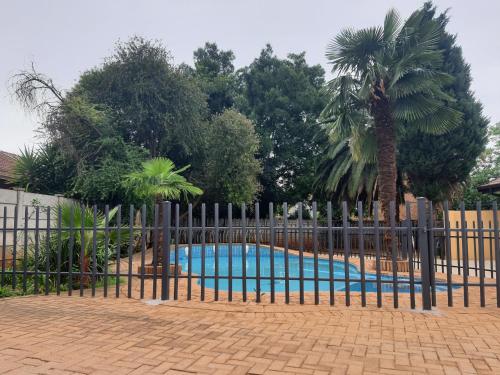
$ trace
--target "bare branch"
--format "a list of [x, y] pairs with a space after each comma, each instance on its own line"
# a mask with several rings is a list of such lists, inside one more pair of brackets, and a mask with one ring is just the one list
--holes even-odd
[[33, 62], [30, 70], [20, 71], [11, 78], [11, 88], [12, 94], [27, 112], [34, 112], [42, 116], [49, 112], [56, 107], [64, 102], [64, 96], [61, 91], [56, 88], [52, 80], [44, 75], [36, 71]]

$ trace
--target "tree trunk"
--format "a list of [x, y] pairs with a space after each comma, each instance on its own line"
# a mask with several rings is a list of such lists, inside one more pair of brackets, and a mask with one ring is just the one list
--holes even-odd
[[390, 225], [390, 213], [389, 209], [391, 200], [396, 205], [397, 195], [396, 182], [397, 178], [396, 155], [396, 138], [395, 125], [391, 106], [389, 100], [385, 95], [383, 81], [376, 86], [372, 96], [371, 109], [375, 123], [375, 134], [377, 146], [377, 158], [378, 178], [379, 196], [383, 217], [386, 225]]
[[[90, 271], [90, 260], [89, 256], [85, 255], [84, 254], [83, 261], [83, 273], [89, 273]], [[89, 287], [91, 278], [91, 276], [87, 274], [83, 274], [80, 280], [80, 282], [85, 288]]]

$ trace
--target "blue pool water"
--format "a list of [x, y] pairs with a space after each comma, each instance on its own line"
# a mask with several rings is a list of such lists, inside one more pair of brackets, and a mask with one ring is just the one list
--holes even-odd
[[[232, 277], [242, 277], [242, 244], [233, 244], [232, 249]], [[229, 264], [229, 249], [227, 244], [220, 244], [218, 250], [219, 276], [228, 276]], [[270, 248], [266, 246], [260, 246], [260, 277], [270, 277], [271, 271], [270, 261], [271, 259]], [[246, 277], [256, 277], [256, 245], [246, 245]], [[205, 247], [205, 276], [215, 276], [215, 246], [208, 243]], [[274, 277], [285, 277], [285, 257], [283, 251], [274, 249]], [[192, 274], [201, 275], [202, 266], [201, 245], [192, 245]], [[178, 252], [178, 261], [181, 266], [184, 274], [188, 272], [188, 258], [189, 250], [187, 246], [180, 246]], [[303, 269], [305, 278], [314, 278], [314, 258], [310, 256], [303, 256]], [[299, 277], [299, 256], [289, 253], [289, 277]], [[319, 258], [318, 263], [318, 272], [319, 278], [329, 279], [329, 260]], [[377, 292], [376, 273], [366, 273], [364, 278], [368, 281], [372, 280], [375, 282], [366, 282], [366, 292]], [[344, 279], [345, 275], [344, 268], [344, 262], [334, 260], [334, 278]], [[355, 265], [349, 264], [349, 279], [359, 280], [362, 275]], [[275, 292], [285, 292], [285, 280], [274, 280]], [[243, 279], [232, 279], [232, 285], [233, 291], [242, 291]], [[271, 292], [271, 280], [265, 279], [260, 282], [262, 292]], [[289, 280], [290, 292], [300, 291], [300, 280]], [[256, 279], [246, 279], [247, 291], [251, 292], [256, 289]], [[361, 291], [361, 284], [358, 280], [349, 283], [351, 292]], [[410, 289], [409, 283], [398, 283], [398, 292], [409, 293]], [[228, 279], [219, 278], [219, 290], [228, 291]], [[314, 281], [304, 280], [304, 291], [314, 291]], [[319, 281], [319, 291], [330, 291], [329, 281]], [[345, 290], [345, 282], [335, 280], [334, 289], [340, 291]], [[205, 287], [210, 288], [215, 288], [215, 278], [205, 278]], [[393, 287], [392, 283], [382, 283], [382, 292], [393, 292]], [[446, 285], [436, 285], [436, 291], [446, 291]], [[392, 276], [381, 275], [382, 281], [392, 281]], [[172, 249], [170, 263], [173, 264], [175, 259], [175, 250]], [[421, 286], [415, 283], [415, 292], [421, 292]], [[399, 281], [409, 281], [408, 279], [399, 277]], [[416, 283], [421, 280], [415, 279]], [[201, 280], [197, 279], [199, 285]]]

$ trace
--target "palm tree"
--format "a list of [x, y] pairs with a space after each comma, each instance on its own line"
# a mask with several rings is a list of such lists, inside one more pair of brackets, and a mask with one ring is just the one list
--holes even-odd
[[203, 191], [189, 182], [181, 173], [188, 169], [189, 165], [175, 171], [175, 164], [169, 159], [161, 157], [157, 157], [149, 160], [142, 163], [142, 168], [140, 171], [132, 172], [125, 177], [125, 185], [132, 190], [136, 196], [143, 200], [152, 199], [157, 203], [163, 200], [173, 199], [177, 200], [184, 196], [192, 195], [194, 196], [201, 195]]
[[[369, 207], [376, 193], [377, 171], [375, 164], [376, 162], [374, 143], [372, 137], [352, 137], [328, 143], [318, 166], [314, 186], [316, 191], [323, 193], [338, 202], [345, 201], [355, 202], [359, 200], [366, 200]], [[359, 145], [359, 141], [364, 142]]]
[[384, 220], [389, 223], [389, 203], [396, 200], [396, 181], [397, 177], [396, 158], [396, 140], [406, 127], [416, 127], [424, 132], [440, 134], [450, 130], [461, 120], [461, 113], [446, 105], [454, 100], [442, 91], [443, 85], [451, 82], [453, 78], [439, 70], [442, 62], [442, 53], [438, 48], [439, 37], [443, 31], [441, 24], [428, 18], [423, 10], [417, 10], [403, 23], [395, 10], [390, 10], [385, 18], [383, 27], [372, 27], [359, 30], [345, 29], [335, 38], [328, 47], [326, 56], [332, 64], [337, 76], [328, 83], [330, 99], [322, 114], [323, 120], [328, 123], [328, 132], [332, 140], [337, 141], [341, 139], [371, 136], [375, 139], [378, 177], [377, 183]]

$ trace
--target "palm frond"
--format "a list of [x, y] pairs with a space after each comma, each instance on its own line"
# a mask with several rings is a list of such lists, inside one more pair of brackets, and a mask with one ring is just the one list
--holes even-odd
[[386, 43], [393, 43], [398, 35], [399, 35], [402, 23], [399, 13], [394, 9], [390, 9], [387, 13], [385, 17], [383, 31], [383, 38]]
[[137, 196], [144, 198], [160, 197], [164, 199], [173, 199], [177, 200], [184, 196], [184, 197], [200, 195], [204, 192], [201, 189], [188, 182], [186, 178], [180, 174], [188, 169], [189, 165], [183, 167], [175, 171], [175, 165], [170, 159], [158, 157], [142, 163], [142, 169], [128, 174], [125, 178], [125, 185], [130, 189], [134, 191]]

